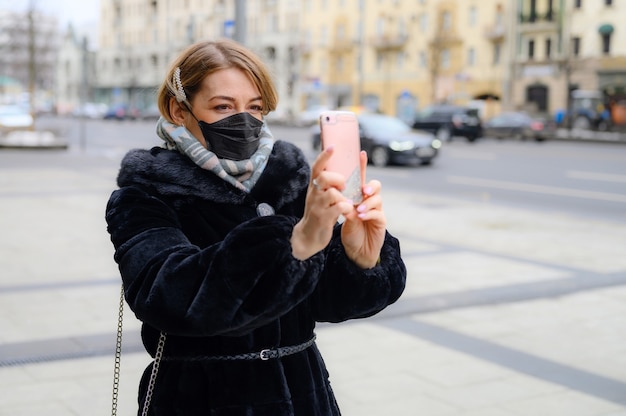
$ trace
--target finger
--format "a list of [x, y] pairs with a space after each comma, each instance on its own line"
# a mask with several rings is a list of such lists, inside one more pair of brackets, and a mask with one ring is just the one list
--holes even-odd
[[322, 171], [319, 175], [315, 176], [311, 181], [311, 186], [319, 190], [325, 191], [329, 189], [334, 188], [340, 190], [345, 189], [345, 177], [341, 174], [336, 172], [326, 171]]
[[365, 213], [372, 210], [382, 210], [382, 199], [379, 194], [374, 196], [370, 197], [365, 200], [361, 203], [355, 207], [358, 214]]
[[361, 179], [361, 183], [364, 184], [366, 179], [366, 171], [368, 159], [367, 155], [367, 151], [361, 150], [359, 155], [360, 159], [360, 167]]
[[340, 214], [347, 218], [353, 216], [355, 211], [355, 209], [353, 205], [348, 201], [344, 199], [343, 200], [336, 203], [335, 206]]
[[311, 169], [311, 177], [314, 178], [318, 177], [325, 169], [328, 161], [332, 155], [334, 150], [334, 146], [330, 146], [323, 150], [317, 157], [313, 163]]
[[377, 180], [372, 180], [363, 186], [363, 194], [367, 197], [373, 196], [374, 195], [379, 194], [382, 188], [382, 184]]

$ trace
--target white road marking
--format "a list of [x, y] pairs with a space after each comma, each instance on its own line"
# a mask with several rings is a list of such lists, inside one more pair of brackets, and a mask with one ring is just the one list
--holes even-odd
[[575, 171], [570, 171], [566, 173], [567, 177], [576, 179], [580, 179], [602, 181], [609, 182], [626, 183], [626, 175], [613, 174], [599, 173], [595, 172]]
[[556, 195], [570, 197], [616, 202], [626, 203], [626, 195], [612, 193], [589, 191], [540, 185], [484, 179], [480, 178], [475, 178], [460, 176], [448, 176], [446, 180], [450, 183], [472, 186], [511, 190], [550, 195]]

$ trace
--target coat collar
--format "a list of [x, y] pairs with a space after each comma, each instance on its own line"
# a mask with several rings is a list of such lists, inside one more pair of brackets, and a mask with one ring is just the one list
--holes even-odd
[[[154, 194], [183, 199], [198, 199], [222, 203], [241, 204], [248, 194], [232, 186], [212, 173], [197, 166], [185, 156], [176, 151], [155, 147], [150, 150], [136, 149], [129, 151], [122, 160], [117, 182], [119, 187], [132, 186], [140, 186], [150, 189]], [[286, 204], [294, 201], [307, 187], [310, 175], [310, 167], [300, 149], [288, 142], [276, 141], [266, 167], [257, 183], [250, 193], [253, 198], [268, 203], [278, 209]]]

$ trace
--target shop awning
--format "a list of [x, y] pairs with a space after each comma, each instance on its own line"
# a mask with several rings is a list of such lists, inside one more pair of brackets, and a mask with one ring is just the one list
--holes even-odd
[[603, 35], [607, 35], [611, 34], [614, 30], [614, 28], [612, 24], [603, 24], [598, 28], [598, 32]]

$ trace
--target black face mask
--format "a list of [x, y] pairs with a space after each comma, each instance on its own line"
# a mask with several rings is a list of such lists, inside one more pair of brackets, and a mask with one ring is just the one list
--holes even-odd
[[263, 125], [263, 121], [258, 119], [246, 112], [242, 112], [225, 118], [213, 123], [207, 123], [203, 121], [197, 121], [209, 150], [216, 154], [220, 159], [241, 160], [249, 159], [258, 148], [260, 139], [260, 132]]

